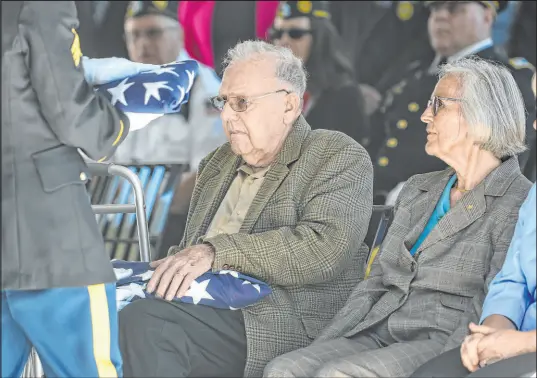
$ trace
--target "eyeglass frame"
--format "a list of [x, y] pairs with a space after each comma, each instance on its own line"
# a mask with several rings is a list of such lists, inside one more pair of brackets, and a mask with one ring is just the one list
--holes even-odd
[[[293, 40], [298, 40], [308, 35], [312, 35], [313, 33], [312, 29], [296, 28], [281, 28], [277, 29], [272, 27], [268, 30], [267, 34], [270, 40], [274, 41], [282, 39], [285, 34]], [[301, 35], [297, 35], [297, 33]]]
[[438, 100], [450, 101], [457, 102], [463, 102], [464, 100], [460, 98], [454, 98], [448, 97], [438, 96], [434, 95], [436, 96], [432, 96], [432, 98], [428, 100], [427, 104], [427, 108], [431, 108], [431, 110], [433, 114], [433, 117], [437, 115], [441, 105], [443, 104], [439, 103], [438, 104]]
[[[285, 93], [287, 95], [293, 92], [285, 89], [280, 89], [275, 91], [274, 91], [255, 96], [245, 97], [247, 96], [214, 96], [209, 99], [209, 101], [214, 108], [219, 111], [223, 111], [226, 104], [229, 103], [233, 111], [238, 112], [243, 112], [247, 111], [249, 105], [255, 100], [266, 97], [273, 94], [281, 93]], [[236, 110], [233, 106], [229, 100], [231, 98], [241, 98], [245, 100], [245, 108], [242, 110]], [[215, 100], [222, 97], [223, 104], [221, 109], [215, 105]]]

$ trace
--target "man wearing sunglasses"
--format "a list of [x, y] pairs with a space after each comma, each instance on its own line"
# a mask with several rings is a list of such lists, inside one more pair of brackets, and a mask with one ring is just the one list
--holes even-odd
[[[200, 163], [183, 241], [170, 249], [169, 257], [153, 263], [155, 270], [147, 289], [163, 300], [137, 300], [120, 312], [120, 342], [126, 376], [207, 376], [261, 377], [265, 365], [278, 355], [308, 345], [346, 301], [350, 290], [363, 276], [363, 268], [368, 249], [364, 241], [372, 209], [372, 165], [366, 150], [350, 137], [340, 132], [325, 130], [312, 130], [301, 114], [306, 78], [303, 62], [288, 49], [260, 41], [245, 41], [229, 51], [219, 94], [211, 102], [220, 113], [228, 142], [212, 152]], [[175, 303], [172, 298], [184, 296], [192, 281], [208, 270], [246, 274], [268, 283], [273, 291], [270, 297], [240, 311], [225, 310], [201, 305]]]
[[[491, 31], [497, 12], [501, 12], [507, 4], [501, 1], [430, 1], [425, 3], [430, 11], [428, 23], [429, 40], [436, 54], [433, 62], [418, 61], [411, 65], [398, 83], [387, 92], [380, 110], [372, 119], [373, 142], [370, 151], [375, 167], [375, 203], [383, 203], [388, 192], [414, 174], [444, 169], [445, 165], [442, 161], [427, 155], [423, 147], [426, 142], [426, 133], [419, 119], [437, 79], [436, 74], [440, 65], [474, 54], [482, 58], [503, 64], [510, 69], [523, 95], [528, 114], [527, 127], [527, 144], [532, 145], [535, 137], [531, 126], [535, 108], [530, 85], [533, 67], [523, 58], [508, 59], [496, 51], [491, 38]], [[526, 164], [528, 152], [518, 157], [522, 168]]]

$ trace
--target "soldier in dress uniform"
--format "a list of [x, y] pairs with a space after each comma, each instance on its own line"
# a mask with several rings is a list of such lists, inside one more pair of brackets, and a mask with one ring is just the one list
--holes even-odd
[[[398, 184], [415, 174], [444, 169], [445, 163], [425, 153], [426, 133], [420, 117], [424, 110], [437, 81], [436, 72], [442, 63], [474, 54], [481, 58], [499, 62], [509, 67], [523, 95], [528, 113], [528, 145], [533, 145], [534, 135], [531, 131], [535, 108], [530, 83], [534, 67], [523, 58], [515, 58], [509, 59], [495, 51], [491, 37], [491, 30], [496, 14], [505, 8], [507, 2], [495, 1], [450, 2], [430, 1], [425, 4], [431, 9], [428, 26], [431, 44], [437, 55], [432, 62], [419, 60], [410, 64], [400, 81], [388, 90], [379, 111], [372, 119], [372, 143], [369, 150], [375, 167], [375, 204], [383, 203], [387, 194]], [[523, 167], [527, 159], [527, 152], [518, 158]]]
[[36, 349], [47, 377], [116, 377], [122, 375], [122, 362], [118, 344], [117, 314], [115, 298], [115, 276], [93, 213], [85, 184], [88, 179], [88, 169], [77, 148], [96, 161], [110, 157], [129, 131], [128, 119], [103, 96], [95, 93], [84, 77], [76, 8], [73, 1], [3, 1], [2, 8], [2, 315], [2, 377], [20, 377], [32, 345]]

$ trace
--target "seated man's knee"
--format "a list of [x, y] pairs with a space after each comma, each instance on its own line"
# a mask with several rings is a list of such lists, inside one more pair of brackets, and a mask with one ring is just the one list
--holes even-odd
[[281, 356], [274, 359], [267, 364], [264, 370], [263, 377], [292, 377], [294, 376], [291, 369], [291, 365], [289, 359], [283, 357], [285, 356]]
[[346, 363], [340, 360], [337, 360], [332, 362], [327, 363], [315, 372], [314, 376], [321, 378], [327, 378], [331, 377], [336, 378], [348, 378], [353, 377], [370, 378], [377, 377], [377, 375], [366, 369], [359, 366], [353, 367], [352, 373], [346, 369], [344, 367]]

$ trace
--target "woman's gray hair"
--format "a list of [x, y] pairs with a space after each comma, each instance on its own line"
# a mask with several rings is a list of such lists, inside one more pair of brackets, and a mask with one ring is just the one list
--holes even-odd
[[517, 84], [509, 70], [500, 64], [474, 57], [454, 61], [441, 67], [439, 77], [457, 77], [460, 87], [459, 97], [463, 99], [461, 106], [462, 115], [468, 124], [469, 132], [476, 140], [483, 150], [489, 151], [498, 158], [503, 158], [516, 155], [526, 150], [525, 142], [526, 126], [526, 115], [523, 97]]
[[302, 98], [306, 90], [307, 76], [302, 60], [296, 57], [290, 49], [278, 46], [259, 40], [248, 40], [239, 43], [228, 51], [223, 64], [225, 68], [237, 62], [253, 59], [265, 59], [269, 56], [276, 58], [276, 77], [282, 81], [290, 84], [295, 92]]

